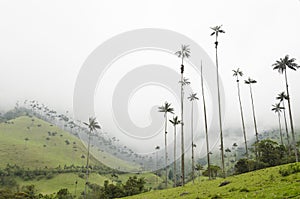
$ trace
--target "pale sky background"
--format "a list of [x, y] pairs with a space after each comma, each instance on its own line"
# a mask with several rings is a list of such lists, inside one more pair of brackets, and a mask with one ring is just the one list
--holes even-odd
[[[220, 35], [219, 56], [220, 74], [226, 91], [226, 118], [224, 122], [225, 128], [234, 127], [240, 127], [239, 108], [237, 102], [236, 83], [232, 75], [232, 69], [239, 67], [245, 74], [245, 78], [250, 76], [259, 82], [253, 87], [259, 131], [272, 126], [277, 127], [277, 116], [269, 110], [275, 101], [275, 96], [285, 88], [283, 76], [272, 70], [271, 65], [277, 60], [287, 54], [297, 59], [297, 63], [300, 64], [300, 0], [243, 0], [212, 0], [208, 1], [192, 0], [181, 1], [177, 0], [120, 0], [100, 1], [54, 0], [50, 1], [0, 0], [0, 110], [7, 110], [13, 107], [17, 100], [35, 99], [62, 112], [67, 110], [72, 112], [73, 94], [76, 78], [83, 63], [90, 53], [103, 42], [115, 35], [135, 29], [144, 28], [160, 28], [172, 30], [185, 35], [198, 43], [214, 61], [214, 38], [210, 36], [211, 31], [209, 27], [222, 24], [226, 34]], [[300, 129], [300, 94], [299, 90], [300, 80], [300, 72], [288, 72], [295, 127]], [[253, 128], [250, 105], [250, 99], [248, 87], [241, 85], [243, 102], [247, 128]]]

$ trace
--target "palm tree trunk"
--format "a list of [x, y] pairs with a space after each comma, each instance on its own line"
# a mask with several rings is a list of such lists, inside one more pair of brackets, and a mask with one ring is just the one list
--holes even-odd
[[281, 141], [281, 145], [284, 146], [283, 141], [282, 131], [281, 126], [280, 114], [278, 111], [278, 117], [279, 125], [279, 129]]
[[298, 157], [296, 145], [295, 135], [294, 131], [293, 122], [291, 110], [290, 97], [288, 88], [287, 73], [285, 69], [285, 76], [286, 88], [288, 99], [288, 105], [289, 111], [290, 123], [292, 135], [293, 143], [293, 147], [294, 149], [296, 162], [298, 162]]
[[288, 147], [288, 154], [291, 155], [290, 143], [288, 129], [287, 121], [286, 116], [286, 112], [284, 100], [283, 98], [282, 105], [283, 103], [283, 109], [284, 107], [283, 111], [284, 115], [285, 128], [287, 137]]
[[194, 164], [194, 146], [193, 131], [193, 101], [192, 101], [191, 116], [191, 137], [192, 141], [191, 139], [192, 143], [192, 179], [194, 184], [194, 176], [195, 178], [194, 171], [194, 167], [195, 169]]
[[256, 161], [258, 157], [258, 153], [259, 154], [257, 150], [256, 143], [257, 145], [259, 141], [258, 136], [258, 134], [256, 120], [255, 111], [253, 97], [251, 84], [249, 84], [250, 89], [250, 93], [252, 105], [252, 111], [254, 124], [255, 130], [256, 142], [255, 147], [256, 155], [255, 153], [256, 157]]
[[[156, 151], [156, 177], [155, 175], [156, 179], [156, 186], [158, 183], [158, 151]], [[156, 150], [158, 150], [157, 148]]]
[[206, 144], [207, 156], [208, 172], [209, 179], [211, 179], [210, 161], [209, 146], [208, 132], [207, 123], [207, 115], [206, 111], [205, 96], [204, 92], [203, 77], [202, 64], [202, 60], [201, 63], [201, 80], [202, 96], [203, 106], [204, 118], [204, 122], [206, 138]]
[[168, 172], [167, 165], [168, 167], [167, 161], [168, 157], [167, 150], [167, 113], [165, 113], [165, 175], [166, 173], [165, 180], [165, 185], [167, 189], [168, 177]]
[[249, 159], [248, 148], [247, 144], [247, 140], [245, 126], [244, 121], [243, 110], [241, 101], [240, 92], [239, 80], [237, 79], [238, 96], [239, 100], [240, 110], [242, 125], [243, 132], [244, 138], [245, 147], [246, 151], [246, 155], [247, 159]]
[[87, 198], [87, 188], [88, 184], [89, 172], [89, 161], [90, 145], [90, 140], [91, 130], [88, 137], [88, 151], [87, 156], [86, 171], [86, 180], [84, 194], [85, 198]]
[[217, 38], [217, 34], [216, 36], [216, 47], [215, 45], [216, 51], [216, 67], [217, 79], [217, 83], [218, 99], [219, 116], [220, 138], [221, 142], [221, 152], [222, 168], [222, 173], [224, 178], [226, 177], [225, 174], [225, 169], [224, 154], [223, 137], [222, 127], [222, 123], [221, 108], [220, 98], [219, 83], [219, 78], [218, 61], [217, 44], [218, 46]]
[[174, 187], [178, 186], [177, 185], [177, 177], [176, 173], [177, 175], [176, 168], [176, 141], [177, 143], [176, 136], [176, 124], [174, 124], [174, 167], [173, 171], [174, 170], [173, 174], [174, 182]]
[[[184, 156], [184, 130], [183, 113], [183, 94], [184, 96], [183, 89], [183, 84], [181, 83], [181, 174], [182, 182], [182, 186], [184, 186], [185, 182], [185, 173]], [[183, 81], [183, 73], [181, 73], [181, 81], [182, 83]]]

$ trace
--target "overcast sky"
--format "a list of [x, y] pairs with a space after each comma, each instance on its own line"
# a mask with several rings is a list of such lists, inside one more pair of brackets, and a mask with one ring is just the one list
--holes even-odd
[[[222, 24], [226, 34], [220, 35], [219, 55], [220, 73], [225, 90], [226, 108], [226, 118], [224, 122], [225, 127], [240, 126], [239, 113], [236, 89], [236, 83], [232, 76], [232, 69], [239, 67], [245, 74], [245, 78], [250, 76], [259, 82], [253, 88], [259, 129], [277, 125], [277, 116], [269, 110], [275, 101], [275, 97], [279, 92], [284, 90], [284, 81], [283, 76], [272, 70], [271, 65], [277, 60], [287, 54], [297, 59], [297, 63], [300, 64], [300, 0], [244, 0], [212, 0], [208, 1], [192, 0], [181, 1], [177, 0], [123, 0], [97, 1], [57, 0], [47, 1], [33, 0], [29, 1], [21, 0], [0, 0], [0, 110], [6, 110], [14, 106], [16, 100], [35, 99], [62, 112], [67, 110], [72, 112], [73, 94], [76, 79], [82, 65], [91, 52], [109, 38], [127, 31], [142, 28], [159, 28], [172, 30], [185, 35], [199, 44], [214, 61], [214, 38], [210, 36], [211, 31], [209, 27]], [[300, 80], [300, 72], [288, 72], [295, 125], [299, 129], [300, 113], [300, 94], [299, 90]], [[241, 85], [243, 103], [245, 110], [247, 128], [253, 128], [251, 113], [248, 87]]]

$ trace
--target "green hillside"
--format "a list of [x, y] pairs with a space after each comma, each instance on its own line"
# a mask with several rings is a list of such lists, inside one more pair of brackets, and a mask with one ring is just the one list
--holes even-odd
[[[86, 158], [87, 150], [79, 138], [53, 125], [35, 117], [22, 116], [15, 119], [5, 122], [0, 123], [0, 169], [4, 170], [7, 169], [7, 165], [16, 165], [24, 170], [38, 171], [47, 168], [46, 171], [50, 172], [51, 177], [41, 175], [33, 178], [26, 179], [18, 177], [13, 177], [19, 186], [29, 185], [34, 184], [38, 191], [44, 194], [48, 194], [56, 192], [62, 188], [68, 188], [71, 193], [75, 194], [75, 188], [77, 195], [83, 191], [85, 183], [84, 172], [79, 168], [84, 168], [86, 164]], [[89, 182], [94, 184], [103, 185], [104, 180], [112, 180], [111, 174], [112, 170], [104, 166], [92, 156], [90, 160], [90, 165], [100, 166], [110, 173], [106, 174], [99, 174], [98, 171], [90, 174]], [[100, 159], [105, 157], [106, 161], [120, 165], [128, 169], [132, 168], [136, 169], [135, 165], [127, 163], [108, 154], [95, 149], [92, 146], [91, 151]], [[145, 177], [146, 181], [146, 187], [154, 187], [163, 180], [153, 174], [140, 174], [139, 177]], [[64, 172], [60, 173], [56, 171], [58, 167], [63, 169], [66, 166], [75, 165], [77, 170], [69, 173]], [[133, 176], [135, 174], [120, 174], [117, 179], [125, 183], [129, 176]], [[75, 186], [77, 180], [77, 189]]]
[[[15, 164], [25, 168], [43, 168], [47, 166], [49, 168], [54, 168], [60, 165], [85, 165], [86, 161], [85, 157], [86, 155], [86, 149], [80, 140], [76, 137], [44, 121], [34, 117], [21, 116], [13, 120], [0, 124], [0, 159], [1, 157], [0, 167], [2, 168], [6, 166], [6, 164]], [[100, 164], [97, 160], [91, 157], [91, 164]]]
[[[171, 189], [150, 192], [126, 198], [131, 199], [158, 199], [180, 198], [191, 199], [212, 198], [218, 199], [225, 198], [237, 198], [235, 199], [249, 198], [300, 198], [300, 163], [296, 164], [293, 164], [295, 169], [296, 167], [298, 172], [284, 177], [280, 174], [278, 170], [288, 171], [289, 165], [280, 166], [259, 170], [244, 174], [228, 177], [225, 179], [219, 179], [208, 181], [202, 181], [196, 180], [194, 185], [190, 183], [183, 188], [179, 187]], [[231, 182], [229, 184], [219, 187], [220, 184], [225, 181]]]

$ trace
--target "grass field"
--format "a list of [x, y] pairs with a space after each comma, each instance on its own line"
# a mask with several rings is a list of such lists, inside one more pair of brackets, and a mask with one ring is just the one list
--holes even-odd
[[[55, 168], [59, 166], [63, 167], [65, 165], [85, 166], [86, 162], [86, 158], [82, 158], [82, 156], [86, 156], [87, 152], [86, 148], [81, 141], [76, 136], [64, 131], [57, 127], [35, 117], [22, 116], [5, 123], [0, 123], [0, 168], [5, 168], [7, 164], [13, 165], [15, 164], [26, 169], [51, 168]], [[62, 188], [67, 188], [70, 192], [75, 194], [75, 182], [77, 181], [76, 195], [77, 195], [84, 190], [85, 179], [79, 177], [77, 173], [63, 173], [56, 175], [50, 179], [45, 178], [25, 181], [19, 178], [15, 179], [20, 186], [34, 184], [39, 192], [48, 194], [56, 192]], [[97, 158], [91, 157], [90, 165], [97, 165], [102, 164], [97, 160], [105, 157], [107, 162], [124, 167], [128, 169], [136, 169], [133, 164], [129, 164], [108, 154], [95, 149], [92, 146], [91, 150], [92, 154], [98, 156]], [[162, 180], [154, 174], [149, 173], [147, 174], [139, 174], [138, 177], [146, 177], [146, 188], [157, 186]], [[104, 180], [111, 180], [110, 174], [102, 175], [95, 173], [91, 173], [89, 180], [92, 183], [103, 185]], [[118, 176], [120, 181], [125, 182], [129, 177], [135, 174], [123, 174]]]
[[[287, 168], [288, 165], [274, 167], [260, 170], [244, 174], [228, 177], [225, 179], [219, 179], [208, 181], [202, 181], [196, 180], [194, 185], [190, 183], [183, 188], [181, 187], [176, 188], [150, 192], [126, 198], [131, 199], [160, 199], [179, 198], [192, 199], [213, 198], [217, 199], [224, 198], [236, 199], [249, 198], [263, 198], [261, 199], [270, 198], [276, 198], [280, 199], [285, 198], [300, 198], [300, 172], [284, 177], [282, 177], [279, 173], [280, 168]], [[219, 187], [219, 184], [225, 181], [231, 182], [225, 186]], [[300, 166], [299, 162], [297, 166]]]

